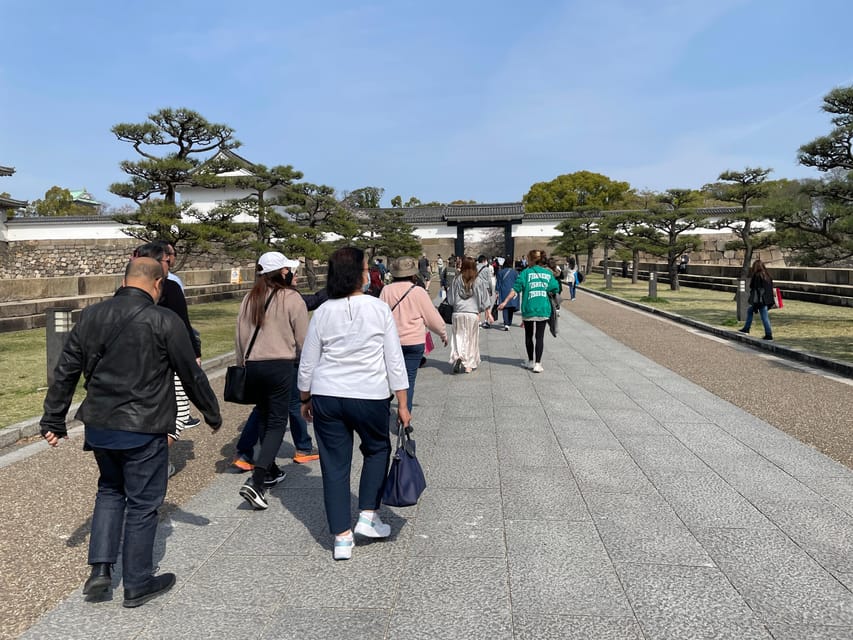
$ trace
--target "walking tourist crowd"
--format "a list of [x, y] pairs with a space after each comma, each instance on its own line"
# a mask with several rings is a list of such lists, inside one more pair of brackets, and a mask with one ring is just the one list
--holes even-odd
[[[299, 263], [274, 250], [260, 255], [252, 288], [241, 302], [235, 329], [235, 358], [254, 406], [236, 444], [235, 470], [250, 472], [238, 495], [256, 511], [268, 508], [267, 492], [286, 477], [276, 460], [289, 423], [295, 449], [294, 463], [320, 462], [326, 515], [336, 561], [352, 557], [356, 537], [387, 538], [392, 530], [379, 516], [391, 455], [390, 428], [394, 421], [402, 427], [410, 426], [417, 375], [436, 338], [450, 348], [449, 360], [453, 374], [474, 372], [481, 362], [479, 334], [503, 312], [502, 331], [510, 330], [516, 310], [522, 314], [528, 369], [541, 373], [545, 330], [559, 309], [561, 272], [543, 251], [532, 250], [519, 261], [451, 256], [436, 262], [440, 295], [433, 301], [427, 291], [432, 274], [427, 258], [399, 257], [387, 267], [380, 261], [370, 266], [363, 250], [346, 246], [330, 255], [325, 289], [304, 295], [295, 288]], [[182, 282], [172, 272], [177, 254], [173, 245], [154, 241], [137, 248], [126, 268], [122, 285], [113, 298], [85, 309], [68, 337], [44, 404], [41, 433], [52, 447], [67, 435], [66, 417], [78, 381], [82, 375], [87, 394], [76, 415], [85, 425], [84, 449], [93, 451], [100, 473], [93, 514], [88, 561], [92, 569], [82, 591], [89, 600], [105, 595], [112, 583], [112, 570], [121, 548], [125, 607], [136, 607], [169, 590], [175, 583], [174, 573], [154, 574], [153, 552], [158, 510], [174, 468], [169, 462], [169, 446], [187, 428], [200, 423], [188, 413], [191, 400], [214, 431], [222, 424], [218, 402], [200, 365], [202, 344], [188, 317]], [[350, 513], [350, 475], [355, 434], [363, 460], [358, 493], [358, 515]], [[449, 310], [446, 317], [435, 307], [439, 302]], [[310, 436], [307, 422], [312, 422], [316, 445]]]

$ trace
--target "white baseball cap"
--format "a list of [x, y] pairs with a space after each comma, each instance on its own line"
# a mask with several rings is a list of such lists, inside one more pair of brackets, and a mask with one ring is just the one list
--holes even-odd
[[280, 252], [274, 251], [272, 252], [267, 252], [261, 255], [257, 263], [260, 268], [260, 273], [265, 274], [285, 268], [288, 268], [293, 271], [300, 266], [299, 260], [290, 260]]

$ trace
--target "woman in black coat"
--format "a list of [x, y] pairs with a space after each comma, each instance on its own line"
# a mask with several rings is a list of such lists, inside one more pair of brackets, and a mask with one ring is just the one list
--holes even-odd
[[754, 314], [757, 310], [760, 315], [765, 331], [764, 340], [772, 340], [773, 336], [769, 318], [768, 310], [773, 305], [773, 282], [765, 266], [761, 260], [755, 260], [749, 272], [750, 277], [748, 307], [745, 325], [739, 332], [749, 334]]

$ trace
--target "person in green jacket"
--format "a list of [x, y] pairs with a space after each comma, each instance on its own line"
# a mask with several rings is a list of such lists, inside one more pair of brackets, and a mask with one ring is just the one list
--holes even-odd
[[547, 257], [544, 251], [534, 249], [527, 254], [528, 266], [518, 277], [512, 289], [498, 307], [501, 311], [515, 296], [521, 296], [521, 312], [524, 323], [526, 348], [528, 357], [528, 368], [537, 373], [544, 371], [541, 364], [545, 331], [551, 312], [550, 294], [556, 294], [559, 289], [559, 284], [553, 273], [547, 266]]

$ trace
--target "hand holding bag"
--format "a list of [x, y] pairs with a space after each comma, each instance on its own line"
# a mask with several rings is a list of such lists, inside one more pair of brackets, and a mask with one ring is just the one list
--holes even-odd
[[398, 421], [397, 446], [384, 487], [382, 502], [389, 506], [402, 507], [415, 505], [426, 486], [425, 478], [420, 464], [415, 455], [415, 442], [410, 436], [413, 430], [411, 426], [404, 426]]
[[[223, 395], [224, 401], [240, 404], [256, 404], [256, 399], [247, 387], [246, 382], [246, 369], [245, 365], [257, 337], [260, 327], [257, 325], [245, 354], [242, 366], [234, 365], [227, 367], [225, 379], [225, 385]], [[268, 308], [276, 291], [275, 289], [267, 299], [264, 309], [265, 313]]]
[[446, 300], [442, 301], [438, 307], [438, 311], [442, 318], [446, 324], [452, 324], [453, 306]]

